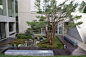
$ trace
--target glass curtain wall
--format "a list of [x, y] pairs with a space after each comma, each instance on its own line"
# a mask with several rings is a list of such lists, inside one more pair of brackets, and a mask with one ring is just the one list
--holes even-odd
[[8, 16], [10, 17], [14, 17], [14, 7], [15, 3], [14, 5], [14, 0], [8, 0]]
[[5, 15], [6, 17], [6, 0], [0, 0], [0, 15]]
[[0, 39], [2, 39], [6, 37], [5, 28], [5, 23], [0, 23]]

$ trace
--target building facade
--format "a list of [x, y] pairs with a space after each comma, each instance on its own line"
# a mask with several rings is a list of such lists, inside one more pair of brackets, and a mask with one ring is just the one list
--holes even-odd
[[15, 0], [0, 0], [0, 40], [1, 40], [5, 38], [11, 37], [15, 37], [16, 31], [16, 26], [15, 13]]

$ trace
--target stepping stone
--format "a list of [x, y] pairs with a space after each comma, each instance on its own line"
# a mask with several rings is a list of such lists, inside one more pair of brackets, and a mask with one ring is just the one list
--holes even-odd
[[54, 56], [53, 50], [8, 50], [3, 54], [8, 55], [17, 55], [30, 56]]

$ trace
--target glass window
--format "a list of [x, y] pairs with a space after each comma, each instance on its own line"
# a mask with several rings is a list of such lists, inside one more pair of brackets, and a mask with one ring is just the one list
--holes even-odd
[[6, 15], [6, 0], [0, 0], [0, 15]]
[[12, 32], [13, 30], [13, 23], [10, 22], [9, 25], [9, 32]]
[[18, 22], [16, 22], [16, 31], [18, 34]]
[[18, 12], [18, 0], [15, 0], [15, 8], [17, 14]]
[[5, 38], [6, 34], [5, 36], [5, 23], [1, 23], [1, 32], [2, 38]]
[[6, 37], [5, 28], [5, 23], [0, 23], [0, 39], [2, 39]]
[[14, 0], [8, 0], [8, 16], [10, 17], [14, 17]]
[[61, 22], [59, 25], [59, 34], [63, 34], [63, 24]]
[[0, 40], [1, 38], [1, 22], [0, 24]]

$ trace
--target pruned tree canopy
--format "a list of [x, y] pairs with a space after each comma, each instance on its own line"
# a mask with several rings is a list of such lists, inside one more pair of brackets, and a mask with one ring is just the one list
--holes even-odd
[[[71, 1], [67, 4], [66, 2], [69, 0], [66, 0], [60, 4], [58, 5], [57, 6], [58, 1], [56, 0], [41, 0], [43, 1], [39, 0], [36, 0], [35, 5], [35, 6], [38, 10], [37, 13], [41, 14], [41, 16], [37, 16], [35, 17], [39, 18], [39, 22], [35, 24], [34, 28], [35, 27], [44, 28], [45, 26], [45, 32], [48, 40], [50, 44], [52, 44], [55, 34], [56, 29], [57, 31], [57, 27], [59, 22], [63, 22], [63, 23], [67, 20], [65, 19], [70, 19], [70, 21], [72, 20], [79, 19], [82, 17], [80, 16], [74, 16], [74, 17], [70, 14], [75, 11], [75, 10], [78, 5], [77, 3], [74, 3], [74, 1]], [[78, 25], [82, 24], [82, 22], [76, 22], [78, 23], [70, 22], [69, 22], [69, 26], [68, 24], [67, 29], [75, 27]], [[50, 33], [51, 28], [52, 30]], [[45, 3], [40, 3], [43, 2]], [[49, 28], [46, 28], [47, 27]]]

